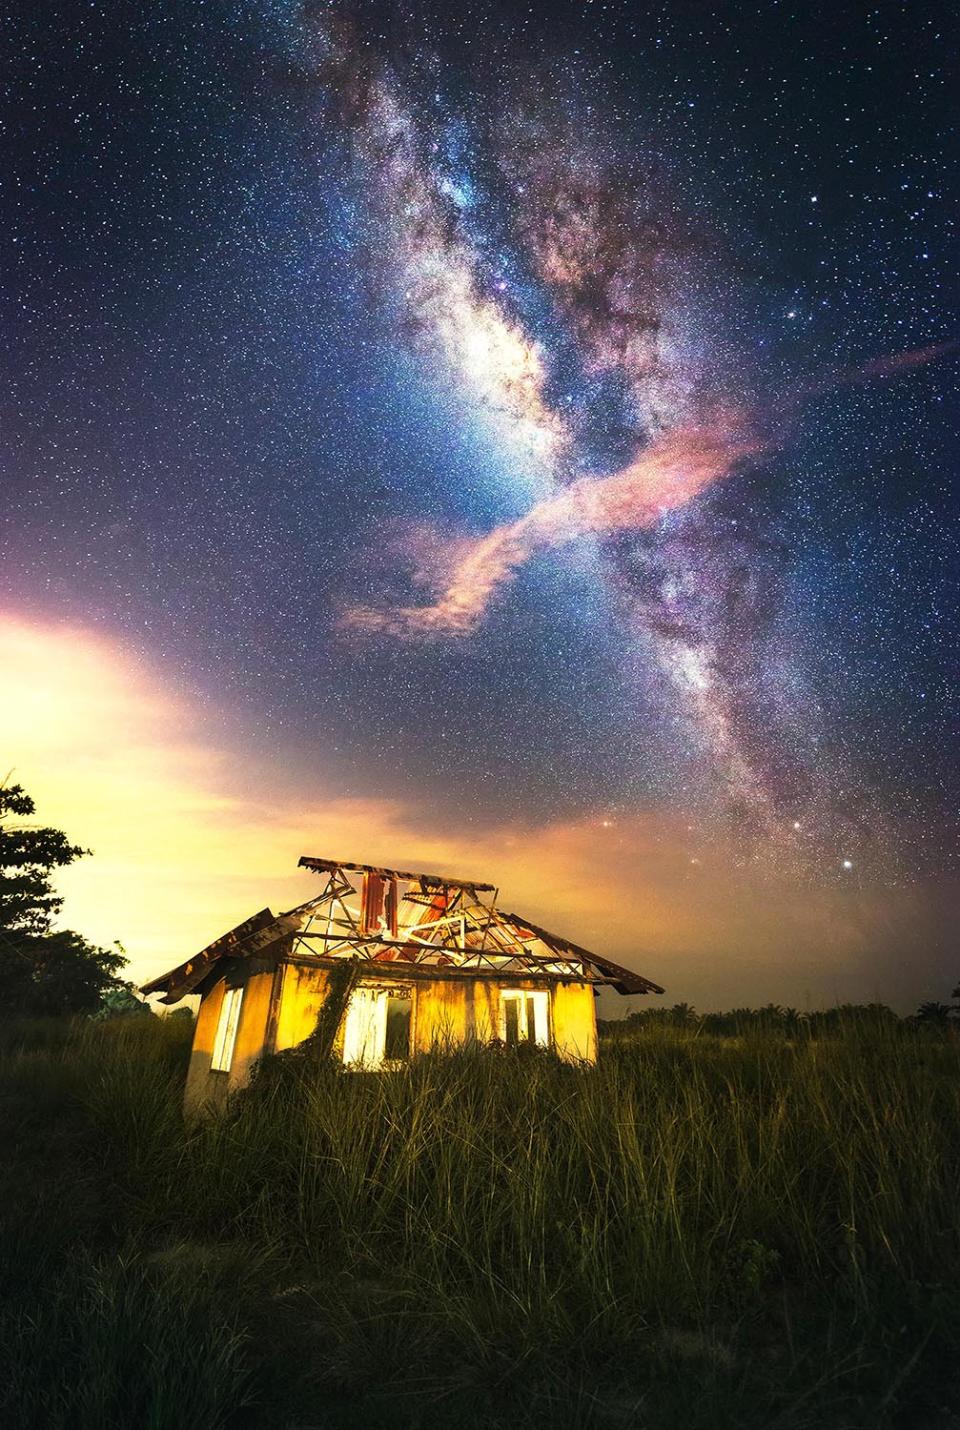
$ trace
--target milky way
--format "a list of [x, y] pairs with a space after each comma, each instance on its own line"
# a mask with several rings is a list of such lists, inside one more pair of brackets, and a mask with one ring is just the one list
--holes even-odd
[[[952, 354], [952, 341], [876, 358], [847, 371], [781, 380], [776, 393], [756, 353], [742, 352], [737, 386], [706, 344], [688, 337], [707, 329], [702, 305], [721, 286], [723, 257], [705, 258], [706, 239], [661, 181], [650, 180], [618, 152], [577, 130], [554, 93], [507, 109], [478, 141], [464, 144], [462, 119], [450, 120], [435, 93], [435, 109], [418, 125], [411, 79], [405, 85], [389, 54], [362, 45], [354, 25], [319, 26], [323, 80], [341, 106], [370, 208], [366, 258], [386, 272], [400, 332], [420, 349], [440, 384], [446, 377], [497, 424], [508, 481], [510, 455], [527, 451], [549, 490], [521, 516], [475, 538], [451, 533], [426, 543], [412, 527], [406, 557], [412, 579], [434, 597], [409, 606], [349, 606], [341, 621], [346, 630], [413, 639], [470, 637], [524, 565], [540, 552], [591, 541], [602, 557], [596, 578], [612, 589], [621, 639], [642, 633], [693, 724], [722, 804], [744, 818], [747, 841], [755, 830], [796, 850], [798, 832], [856, 841], [855, 827], [839, 829], [829, 804], [837, 766], [796, 735], [806, 701], [798, 654], [778, 629], [785, 563], [769, 559], [775, 544], [761, 523], [733, 518], [733, 541], [701, 511], [686, 513], [712, 485], [770, 457], [788, 444], [799, 404], [848, 384], [888, 378]], [[768, 390], [765, 399], [734, 406], [744, 386]], [[485, 193], [469, 161], [503, 181]], [[644, 534], [632, 547], [613, 539]]]
[[639, 17], [633, 7], [274, 4], [175, 6], [120, 33], [109, 17], [76, 9], [61, 40], [24, 20], [24, 68], [14, 110], [7, 299], [10, 362], [3, 408], [10, 547], [2, 578], [15, 610], [82, 616], [168, 668], [306, 770], [334, 761], [346, 793], [397, 792], [434, 820], [594, 817], [665, 807], [699, 843], [731, 838], [745, 860], [842, 879], [865, 868], [908, 879], [939, 871], [953, 858], [956, 576], [956, 259], [946, 42], [933, 19], [847, 17], [841, 44], [799, 8], [720, 18], [690, 4]]

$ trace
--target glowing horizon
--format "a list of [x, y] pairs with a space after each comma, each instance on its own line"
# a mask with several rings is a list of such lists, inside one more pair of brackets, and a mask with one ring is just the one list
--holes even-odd
[[[397, 801], [343, 797], [317, 779], [294, 800], [277, 762], [264, 755], [254, 768], [244, 738], [185, 697], [172, 695], [162, 675], [101, 634], [56, 623], [42, 625], [8, 616], [0, 621], [0, 661], [15, 674], [0, 716], [0, 740], [13, 757], [11, 774], [36, 799], [36, 821], [59, 827], [94, 853], [60, 875], [64, 923], [101, 945], [120, 940], [130, 956], [129, 976], [139, 983], [175, 965], [266, 904], [278, 911], [309, 897], [317, 880], [295, 866], [301, 853], [330, 854], [376, 863], [463, 872], [499, 884], [502, 903], [665, 984], [668, 1000], [714, 1006], [774, 1001], [818, 1006], [841, 998], [885, 998], [903, 1006], [938, 991], [935, 944], [907, 977], [894, 954], [919, 914], [911, 892], [832, 888], [826, 893], [738, 867], [730, 849], [701, 847], [679, 815], [654, 807], [542, 825], [450, 830]], [[630, 1004], [605, 994], [607, 1015], [625, 1012]]]

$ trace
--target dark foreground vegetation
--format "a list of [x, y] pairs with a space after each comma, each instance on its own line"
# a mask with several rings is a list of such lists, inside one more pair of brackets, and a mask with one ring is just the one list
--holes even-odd
[[289, 1056], [272, 1061], [223, 1118], [184, 1126], [179, 1099], [191, 1031], [189, 1021], [134, 1018], [80, 1023], [52, 1020], [0, 1030], [0, 1094], [3, 1108], [0, 1423], [25, 1430], [181, 1430], [185, 1427], [656, 1427], [957, 1427], [960, 1423], [960, 1246], [960, 1047], [950, 1033], [862, 1020], [815, 1038], [757, 1029], [732, 1039], [683, 1024], [650, 1026], [607, 1042], [599, 1068], [581, 1072], [544, 1059], [482, 1054], [416, 1062], [406, 1073], [358, 1076]]

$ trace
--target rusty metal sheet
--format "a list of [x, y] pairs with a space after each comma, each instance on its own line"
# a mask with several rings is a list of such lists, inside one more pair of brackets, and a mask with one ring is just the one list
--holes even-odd
[[550, 933], [530, 921], [515, 914], [503, 913], [502, 917], [508, 921], [530, 930], [548, 946], [558, 952], [565, 951], [572, 953], [605, 975], [618, 991], [625, 994], [646, 993], [663, 994], [664, 989], [650, 980], [612, 961], [583, 948], [569, 940]]
[[140, 992], [148, 994], [162, 991], [165, 995], [163, 1002], [176, 1002], [194, 989], [206, 975], [214, 963], [226, 957], [248, 957], [269, 947], [281, 939], [300, 930], [300, 920], [286, 916], [275, 916], [268, 907], [248, 919], [216, 940], [188, 961], [141, 986]]

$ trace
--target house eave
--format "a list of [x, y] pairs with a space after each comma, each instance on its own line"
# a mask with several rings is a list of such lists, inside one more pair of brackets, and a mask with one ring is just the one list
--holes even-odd
[[218, 961], [227, 958], [247, 958], [255, 954], [260, 955], [279, 945], [299, 929], [301, 920], [285, 915], [277, 916], [268, 908], [261, 911], [216, 940], [184, 963], [142, 985], [139, 991], [146, 995], [161, 993], [160, 1001], [165, 1004], [174, 1004], [197, 989]]

